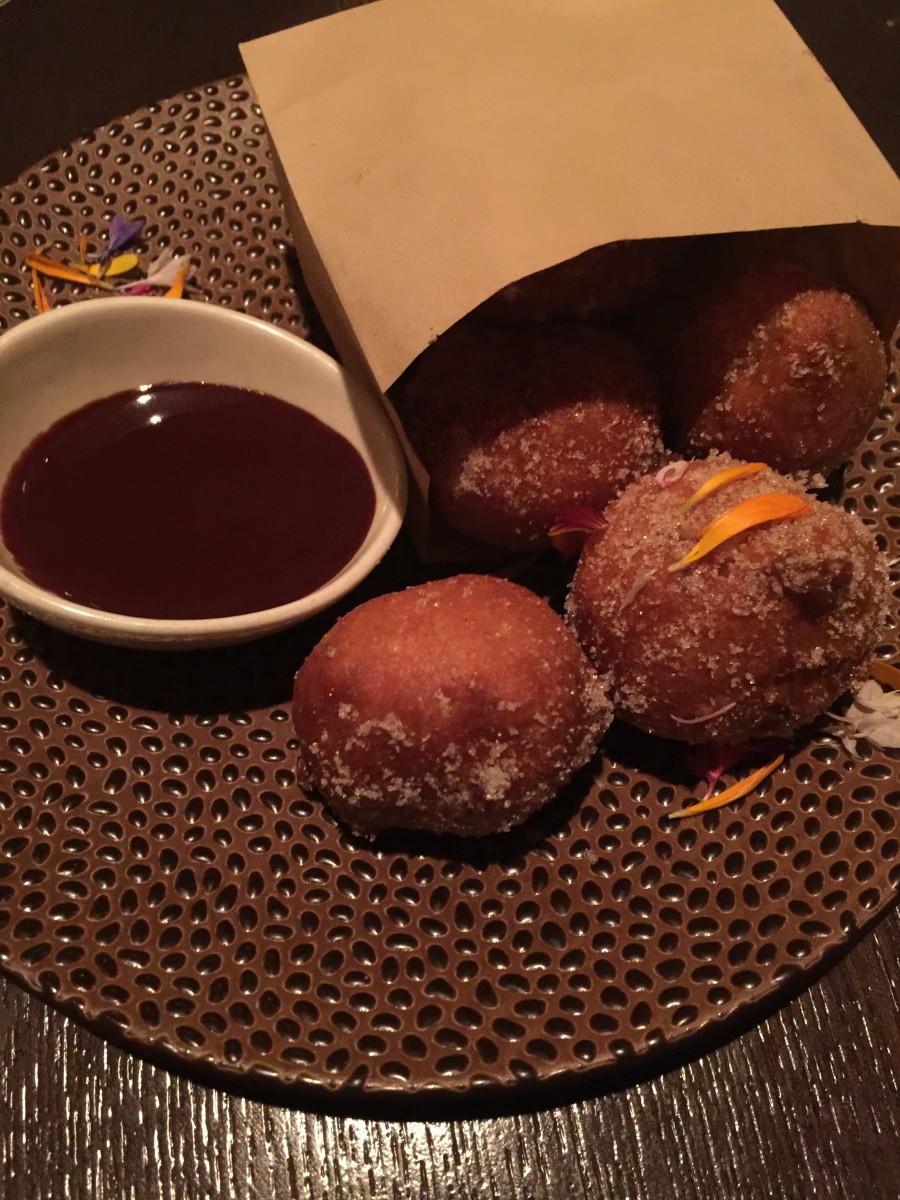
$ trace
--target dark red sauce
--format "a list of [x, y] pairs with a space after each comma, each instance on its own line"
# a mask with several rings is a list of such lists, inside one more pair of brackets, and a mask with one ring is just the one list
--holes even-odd
[[0, 520], [6, 545], [32, 581], [75, 602], [128, 615], [178, 619], [231, 616], [260, 610], [303, 598], [333, 577], [353, 556], [365, 538], [374, 516], [375, 496], [368, 468], [349, 441], [303, 410], [266, 394], [216, 384], [161, 384], [100, 399], [60, 420], [33, 442], [13, 466], [0, 502]]

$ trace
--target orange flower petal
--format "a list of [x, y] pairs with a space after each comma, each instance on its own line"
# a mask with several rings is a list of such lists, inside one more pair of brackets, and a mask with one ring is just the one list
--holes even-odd
[[747, 463], [719, 471], [706, 480], [681, 506], [678, 511], [680, 515], [685, 515], [701, 501], [734, 481], [757, 473], [765, 468], [766, 464], [762, 463]]
[[667, 567], [670, 572], [678, 571], [702, 558], [727, 540], [759, 524], [781, 519], [796, 517], [811, 511], [810, 503], [803, 497], [788, 493], [765, 493], [750, 498], [732, 507], [705, 528], [696, 544], [684, 557]]
[[41, 281], [40, 276], [36, 270], [31, 268], [32, 285], [36, 309], [39, 314], [50, 311], [53, 307], [48, 297]]
[[774, 772], [783, 761], [784, 755], [780, 754], [772, 761], [716, 795], [710, 796], [695, 804], [668, 814], [670, 817], [679, 819], [719, 808], [744, 797], [756, 787], [761, 781]]
[[873, 659], [869, 666], [869, 673], [870, 677], [885, 685], [894, 689], [900, 689], [900, 668], [881, 659]]
[[72, 282], [81, 283], [111, 291], [113, 290], [113, 285], [105, 280], [93, 277], [81, 271], [52, 259], [45, 255], [40, 254], [26, 256], [25, 261], [26, 265], [42, 274]]
[[179, 270], [175, 281], [169, 289], [164, 294], [164, 298], [173, 298], [177, 299], [183, 297], [185, 274], [186, 276], [186, 265]]

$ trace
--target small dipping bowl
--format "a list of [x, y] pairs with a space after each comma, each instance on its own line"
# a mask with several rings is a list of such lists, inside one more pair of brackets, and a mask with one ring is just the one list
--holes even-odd
[[177, 383], [213, 383], [265, 393], [303, 409], [347, 439], [363, 458], [375, 491], [375, 512], [367, 534], [351, 560], [328, 582], [300, 599], [256, 612], [205, 619], [160, 619], [125, 615], [78, 604], [30, 581], [0, 537], [0, 593], [18, 608], [55, 627], [96, 641], [138, 648], [170, 650], [220, 646], [255, 639], [307, 619], [340, 599], [372, 571], [391, 545], [403, 520], [406, 496], [406, 468], [400, 444], [377, 394], [358, 382], [326, 354], [292, 334], [258, 319], [204, 302], [144, 297], [79, 301], [31, 319], [0, 336], [0, 495], [14, 464], [32, 442], [64, 416], [102, 398], [150, 384]]

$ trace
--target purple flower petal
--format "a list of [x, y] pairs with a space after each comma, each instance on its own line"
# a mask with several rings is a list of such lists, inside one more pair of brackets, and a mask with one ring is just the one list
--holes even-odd
[[104, 262], [139, 238], [145, 223], [145, 218], [139, 217], [130, 222], [123, 219], [118, 214], [114, 214], [109, 227], [108, 243], [99, 260]]
[[118, 291], [118, 294], [124, 296], [134, 296], [147, 295], [152, 293], [153, 289], [152, 285], [143, 281], [126, 288]]

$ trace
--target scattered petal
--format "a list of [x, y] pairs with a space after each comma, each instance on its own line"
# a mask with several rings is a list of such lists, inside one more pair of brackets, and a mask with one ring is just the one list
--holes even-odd
[[563, 511], [556, 519], [549, 529], [548, 534], [556, 550], [565, 557], [577, 557], [589, 535], [606, 527], [608, 523], [602, 511], [586, 506], [571, 506]]
[[775, 754], [780, 747], [776, 739], [760, 740], [749, 740], [727, 746], [708, 744], [692, 747], [685, 755], [685, 764], [689, 770], [707, 782], [707, 790], [702, 799], [711, 795], [721, 775], [732, 768], [752, 754]]
[[655, 477], [658, 484], [662, 487], [669, 487], [680, 480], [683, 476], [689, 465], [688, 461], [675, 461], [667, 464], [657, 472]]
[[32, 266], [31, 271], [32, 285], [35, 303], [38, 314], [48, 312], [53, 307], [42, 284], [40, 276], [36, 269]]
[[646, 584], [650, 582], [654, 575], [654, 571], [644, 570], [637, 575], [634, 582], [623, 600], [619, 610], [620, 612], [630, 605]]
[[145, 218], [139, 217], [132, 221], [127, 221], [115, 213], [110, 223], [108, 237], [108, 244], [99, 259], [100, 263], [105, 263], [120, 251], [126, 248], [139, 238], [145, 223]]
[[727, 540], [757, 525], [775, 520], [797, 517], [810, 511], [810, 504], [804, 497], [788, 493], [764, 493], [750, 498], [732, 507], [706, 527], [694, 547], [684, 557], [668, 566], [670, 573], [681, 570], [702, 558]]
[[869, 667], [869, 671], [871, 678], [896, 689], [900, 689], [900, 668], [881, 659], [873, 659]]
[[[125, 274], [134, 270], [139, 266], [139, 256], [131, 251], [116, 256], [109, 260], [102, 272], [105, 277]], [[96, 263], [87, 267], [87, 272], [92, 276], [99, 277], [101, 273], [101, 265]]]
[[878, 710], [892, 709], [900, 704], [900, 694], [889, 690], [885, 691], [874, 678], [869, 678], [859, 687], [854, 697], [856, 705]]
[[857, 758], [856, 741], [863, 740], [880, 749], [900, 749], [900, 692], [884, 690], [876, 680], [869, 679], [859, 688], [847, 710], [843, 715], [827, 712], [832, 722], [827, 731], [840, 739], [850, 754]]
[[779, 754], [775, 759], [716, 795], [708, 796], [702, 800], [685, 808], [666, 814], [673, 818], [678, 819], [717, 809], [745, 796], [780, 766], [784, 759], [784, 754]]
[[180, 270], [188, 264], [183, 262], [183, 255], [176, 256], [172, 248], [166, 248], [148, 268], [145, 281], [155, 286], [167, 288], [171, 287], [176, 281]]
[[164, 293], [164, 298], [170, 298], [177, 299], [182, 297], [184, 288], [184, 281], [187, 268], [186, 265], [181, 267], [172, 286]]
[[60, 263], [46, 255], [38, 254], [26, 256], [25, 261], [26, 265], [41, 274], [73, 282], [81, 283], [106, 290], [113, 291], [113, 285], [102, 279], [96, 278], [66, 264]]
[[857, 748], [857, 739], [844, 735], [840, 740], [844, 748], [850, 757], [859, 760], [863, 757], [859, 752]]
[[687, 725], [691, 725], [705, 722], [713, 720], [731, 711], [735, 706], [737, 702], [733, 701], [724, 705], [713, 712], [694, 718], [681, 718], [672, 713], [672, 720], [680, 724]]
[[864, 736], [874, 745], [882, 749], [900, 749], [900, 722], [889, 718], [883, 718], [868, 729]]
[[717, 472], [707, 479], [688, 499], [678, 510], [680, 515], [685, 515], [704, 499], [731, 483], [748, 476], [755, 474], [764, 469], [765, 463], [746, 463]]
[[146, 281], [141, 281], [122, 289], [118, 289], [118, 294], [124, 297], [131, 296], [135, 296], [148, 295], [153, 293], [153, 286]]

